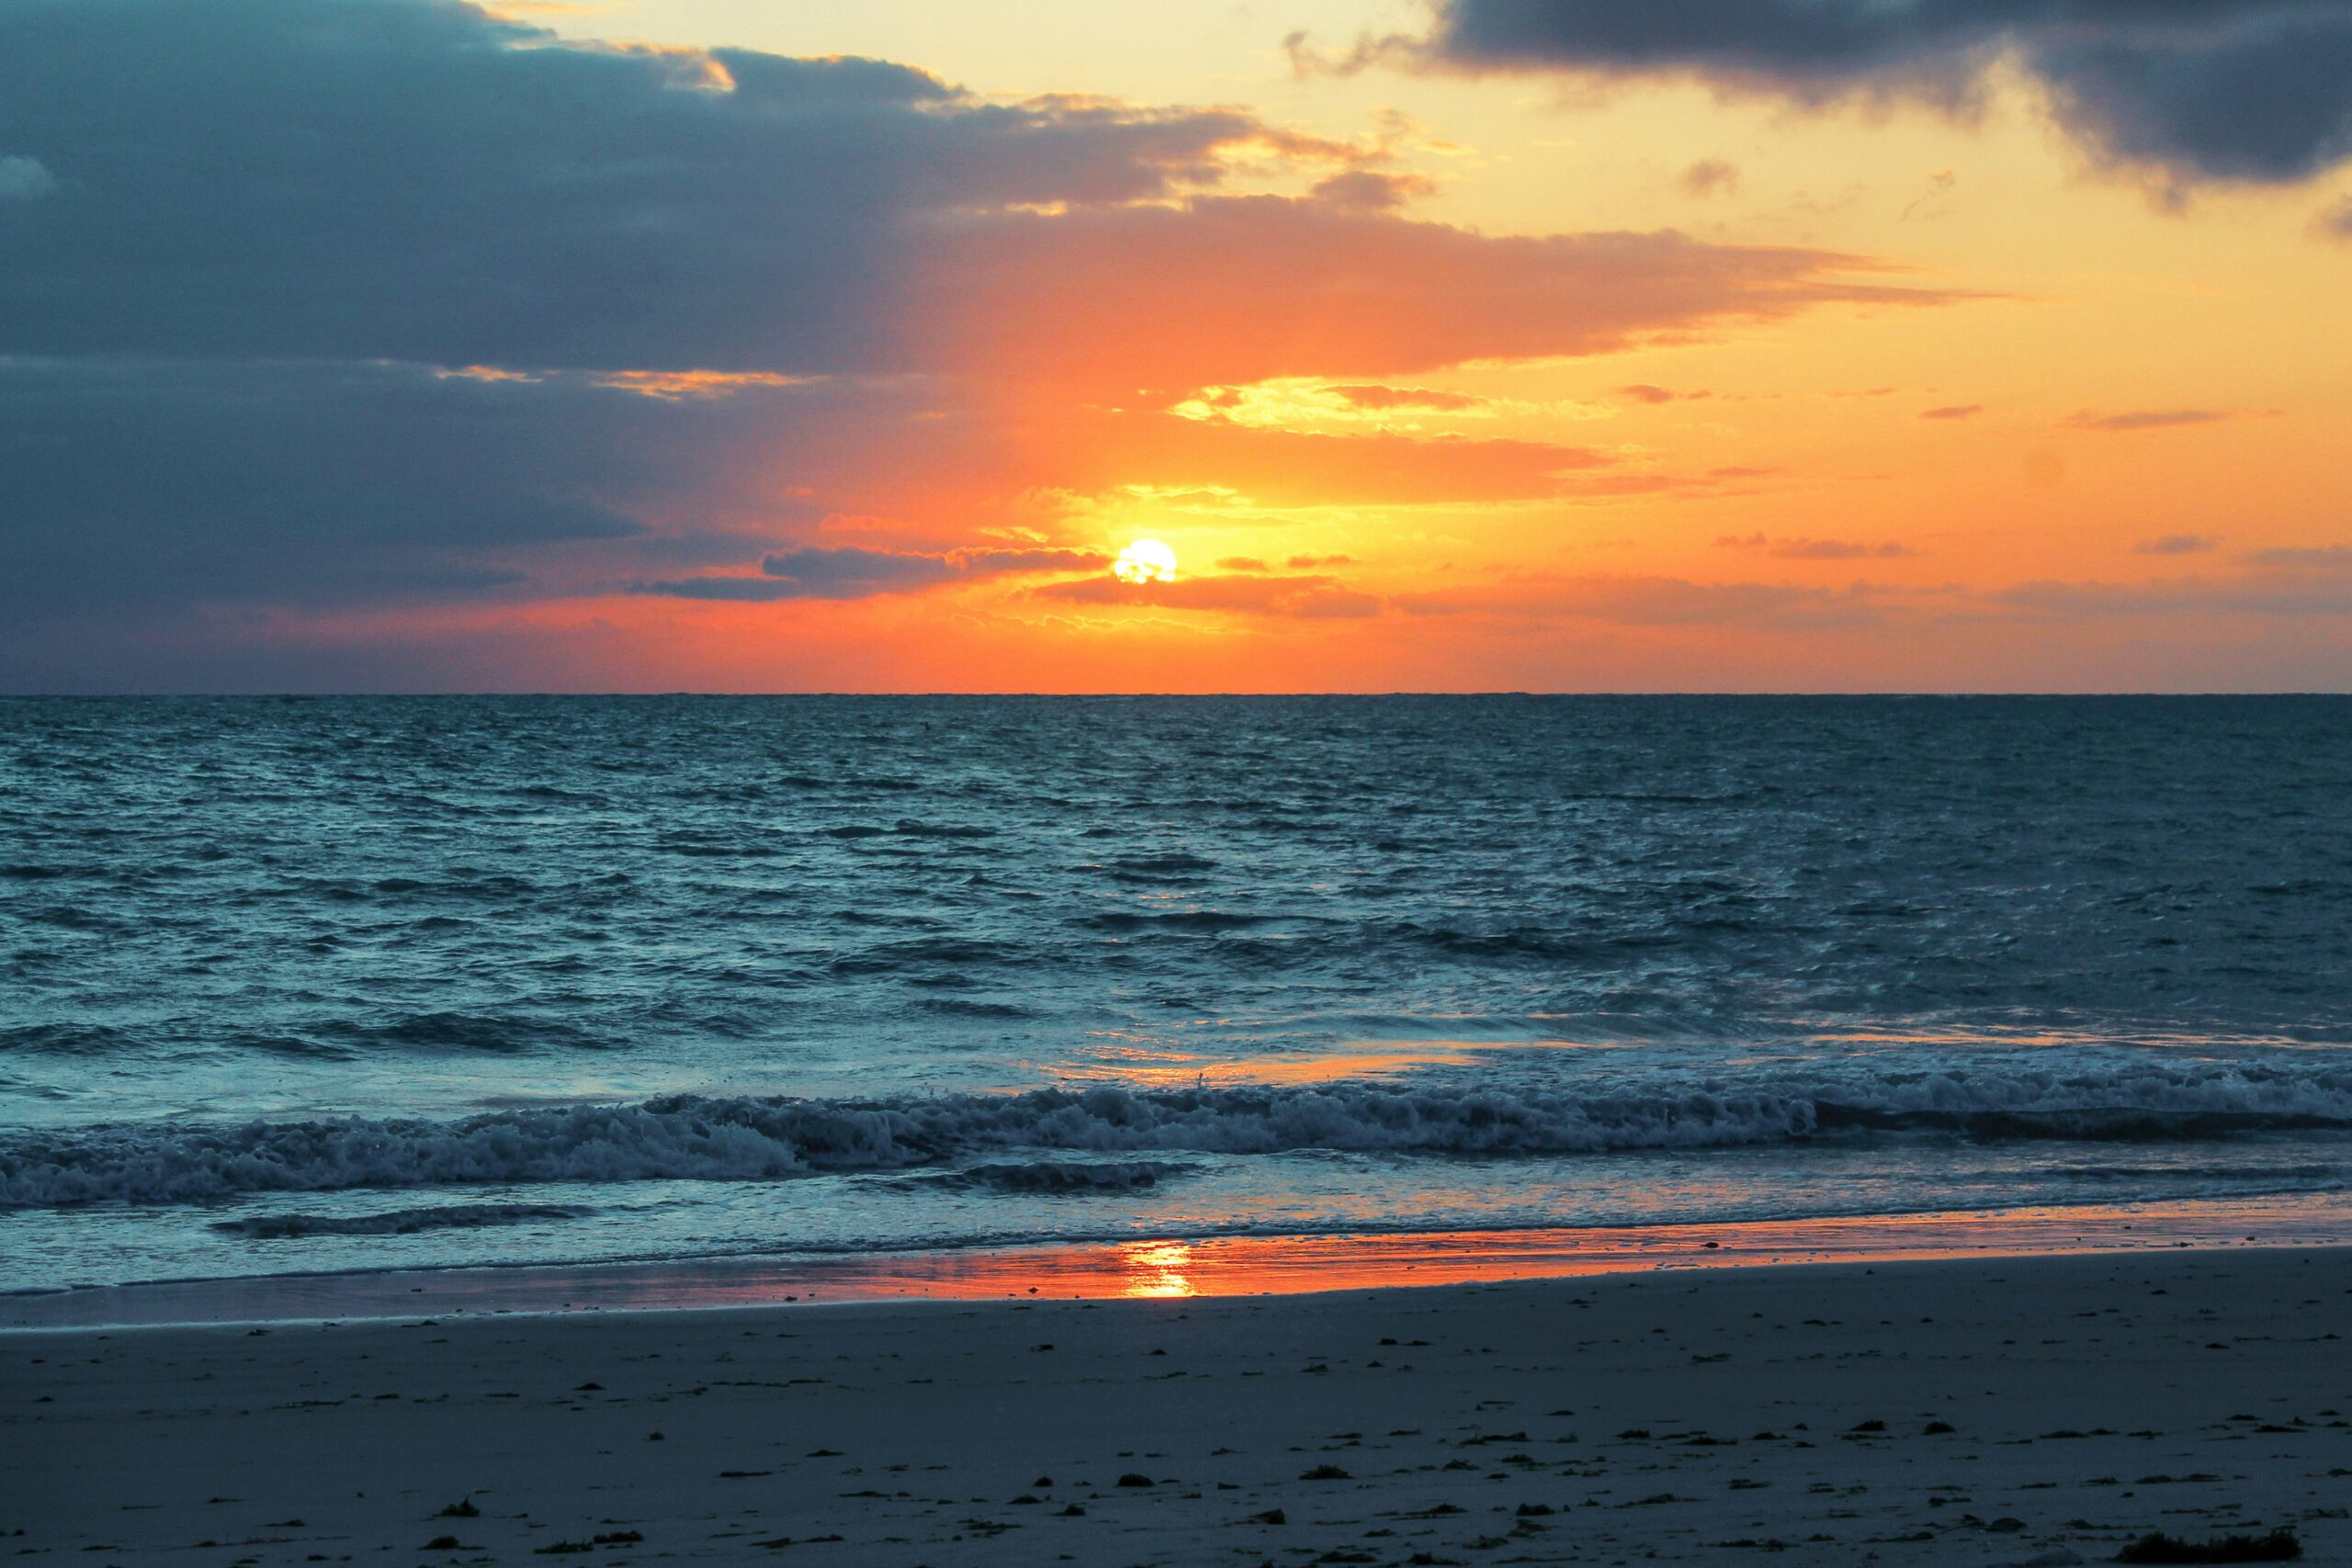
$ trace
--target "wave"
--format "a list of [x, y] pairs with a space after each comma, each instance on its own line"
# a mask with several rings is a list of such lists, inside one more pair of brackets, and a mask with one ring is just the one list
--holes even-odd
[[292, 1213], [253, 1216], [220, 1222], [209, 1227], [219, 1233], [252, 1239], [287, 1239], [318, 1235], [403, 1235], [435, 1230], [480, 1228], [536, 1221], [581, 1218], [597, 1212], [589, 1207], [520, 1203], [483, 1203], [416, 1208], [358, 1215], [328, 1215]]
[[1930, 1134], [1973, 1139], [2192, 1140], [2271, 1130], [2352, 1129], [2352, 1066], [2203, 1063], [2124, 1065], [2065, 1072], [1964, 1067], [1896, 1073], [1862, 1065], [1678, 1083], [1666, 1079], [1568, 1088], [1436, 1078], [1151, 1090], [1110, 1086], [1010, 1094], [841, 1100], [675, 1096], [643, 1102], [504, 1110], [455, 1121], [345, 1119], [213, 1125], [164, 1122], [17, 1132], [0, 1137], [0, 1208], [109, 1202], [209, 1201], [247, 1193], [503, 1183], [603, 1183], [646, 1179], [750, 1180], [947, 1166], [1002, 1151], [1191, 1152], [1249, 1156], [1317, 1149], [1476, 1157], [1738, 1147], [1832, 1136]]
[[15, 1054], [51, 1056], [84, 1056], [133, 1052], [141, 1048], [142, 1042], [130, 1032], [104, 1025], [71, 1023], [43, 1023], [0, 1029], [0, 1056]]
[[1063, 1160], [1042, 1160], [1030, 1162], [981, 1164], [965, 1168], [896, 1179], [928, 1187], [985, 1190], [1023, 1193], [1071, 1194], [1131, 1191], [1152, 1189], [1166, 1180], [1193, 1173], [1198, 1167], [1176, 1162], [1139, 1161], [1102, 1163]]

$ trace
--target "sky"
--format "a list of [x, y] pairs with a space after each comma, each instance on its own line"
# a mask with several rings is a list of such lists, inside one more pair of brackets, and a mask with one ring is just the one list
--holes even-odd
[[[0, 691], [2352, 691], [2352, 0], [0, 0]], [[1118, 570], [1138, 539], [1173, 552], [1173, 576]]]

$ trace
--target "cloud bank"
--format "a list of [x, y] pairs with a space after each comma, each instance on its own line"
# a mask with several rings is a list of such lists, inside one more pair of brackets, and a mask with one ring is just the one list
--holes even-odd
[[[1328, 436], [1167, 416], [1199, 389], [1293, 375], [1339, 378], [1366, 408], [1391, 395], [1442, 410], [1450, 394], [1394, 390], [1384, 378], [1481, 361], [1590, 355], [1846, 304], [1936, 305], [1950, 298], [1864, 258], [1805, 248], [1713, 245], [1676, 232], [1490, 235], [1408, 215], [1427, 186], [1375, 150], [1274, 128], [1247, 112], [1076, 98], [989, 99], [899, 62], [576, 43], [454, 0], [15, 0], [0, 22], [0, 479], [10, 524], [0, 535], [0, 686], [52, 683], [58, 669], [103, 684], [178, 681], [189, 651], [295, 624], [355, 626], [396, 673], [456, 608], [607, 600], [614, 618], [694, 600], [776, 604], [778, 616], [1096, 567], [1103, 543], [1040, 511], [1039, 496], [1212, 486], [1269, 504], [1487, 502], [1545, 498], [1613, 455], [1535, 442]], [[1178, 588], [1176, 597], [1288, 614], [1358, 614], [1344, 587], [1272, 575], [1265, 583]], [[1233, 195], [1229, 170], [1241, 162], [1281, 175], [1296, 195]], [[840, 513], [879, 519], [874, 538], [848, 547], [820, 533]], [[370, 684], [358, 651], [339, 678]]]

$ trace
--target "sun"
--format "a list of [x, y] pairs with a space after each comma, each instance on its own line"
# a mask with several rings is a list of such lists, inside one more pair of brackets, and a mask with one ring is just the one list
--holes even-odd
[[1139, 538], [1130, 543], [1116, 558], [1113, 569], [1114, 575], [1122, 581], [1137, 584], [1173, 581], [1176, 575], [1176, 555], [1168, 545], [1156, 539]]

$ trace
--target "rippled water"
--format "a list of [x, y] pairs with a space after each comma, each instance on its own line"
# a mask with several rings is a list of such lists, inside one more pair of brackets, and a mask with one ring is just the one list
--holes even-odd
[[0, 1247], [9, 1285], [385, 1265], [837, 1249], [1141, 1234], [1632, 1223], [2342, 1189], [2352, 1157], [2352, 703], [2325, 699], [408, 699], [0, 702]]

